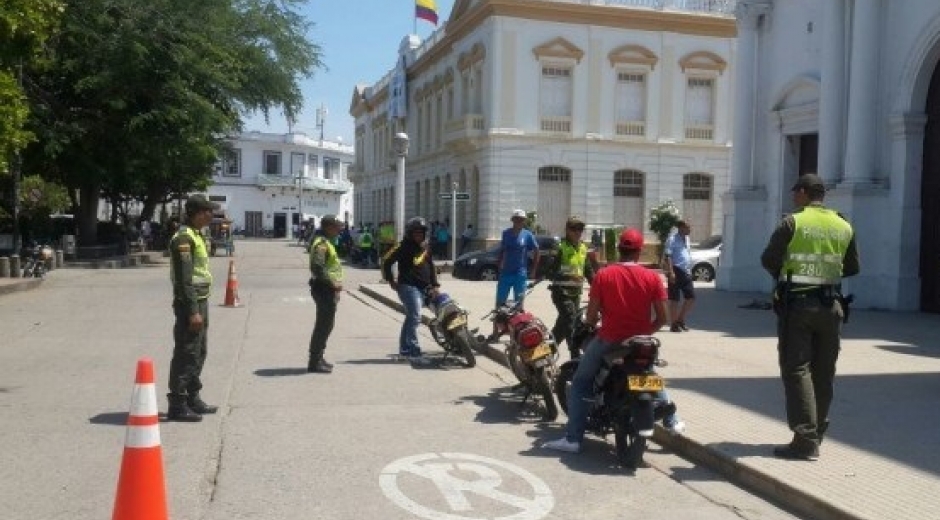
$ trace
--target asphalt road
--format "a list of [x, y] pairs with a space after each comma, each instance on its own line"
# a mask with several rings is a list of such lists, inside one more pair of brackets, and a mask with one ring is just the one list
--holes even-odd
[[[242, 308], [222, 308], [228, 258], [212, 259], [216, 281], [210, 316], [210, 353], [204, 373], [204, 399], [223, 408], [200, 424], [160, 423], [170, 515], [175, 520], [272, 519], [540, 519], [789, 519], [790, 514], [653, 445], [648, 457], [651, 467], [631, 473], [617, 466], [609, 443], [589, 440], [582, 455], [560, 455], [537, 448], [539, 442], [561, 435], [563, 422], [539, 423], [538, 412], [509, 390], [514, 381], [507, 369], [483, 357], [472, 370], [446, 364], [420, 368], [395, 359], [401, 315], [359, 294], [357, 286], [378, 280], [378, 270], [347, 269], [347, 287], [326, 357], [337, 365], [331, 376], [305, 373], [307, 344], [315, 310], [307, 291], [305, 255], [285, 242], [244, 241], [238, 243], [236, 262]], [[56, 270], [39, 289], [0, 296], [0, 518], [95, 520], [111, 514], [124, 440], [126, 415], [137, 359], [146, 356], [155, 359], [159, 408], [165, 410], [166, 375], [172, 348], [170, 294], [166, 265], [122, 270]], [[440, 353], [425, 333], [421, 345], [433, 356]]]

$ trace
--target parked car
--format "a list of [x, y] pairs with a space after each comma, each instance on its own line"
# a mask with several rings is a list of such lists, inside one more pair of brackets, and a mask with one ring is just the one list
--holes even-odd
[[707, 282], [714, 280], [716, 275], [719, 263], [722, 245], [722, 235], [714, 235], [700, 242], [696, 245], [692, 246], [691, 251], [692, 269], [691, 271], [693, 280]]
[[[458, 257], [454, 264], [452, 274], [455, 278], [469, 280], [483, 280], [494, 281], [498, 279], [499, 271], [498, 267], [499, 251], [498, 245], [485, 250], [479, 250], [466, 253]], [[539, 252], [540, 258], [538, 270], [535, 274], [536, 279], [540, 277], [554, 260], [555, 249], [559, 241], [557, 237], [545, 235], [537, 235], [536, 239], [539, 245]]]

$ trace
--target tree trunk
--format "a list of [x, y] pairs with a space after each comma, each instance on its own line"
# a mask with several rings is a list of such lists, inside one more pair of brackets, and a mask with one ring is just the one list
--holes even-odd
[[79, 244], [85, 246], [97, 245], [97, 214], [100, 190], [99, 186], [89, 185], [81, 186], [79, 197], [79, 204], [75, 216], [77, 223], [79, 236], [78, 237]]

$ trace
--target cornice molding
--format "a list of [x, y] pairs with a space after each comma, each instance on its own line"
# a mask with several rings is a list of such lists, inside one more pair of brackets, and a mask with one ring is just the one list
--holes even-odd
[[608, 54], [608, 58], [612, 67], [621, 64], [634, 64], [647, 66], [652, 70], [658, 62], [658, 57], [651, 51], [645, 47], [640, 45], [624, 45], [613, 50]]
[[563, 37], [558, 37], [533, 48], [533, 53], [538, 61], [547, 58], [554, 58], [571, 59], [579, 64], [585, 52], [573, 44]]
[[712, 70], [717, 71], [721, 75], [727, 67], [727, 62], [717, 54], [707, 51], [697, 51], [688, 54], [679, 60], [680, 69], [684, 72], [688, 69], [707, 70]]

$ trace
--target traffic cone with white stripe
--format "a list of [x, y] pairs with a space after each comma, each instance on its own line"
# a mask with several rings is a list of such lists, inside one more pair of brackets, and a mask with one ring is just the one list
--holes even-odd
[[230, 260], [228, 272], [228, 277], [226, 285], [226, 292], [223, 304], [222, 305], [226, 307], [240, 307], [241, 303], [238, 296], [238, 284], [234, 260]]
[[143, 358], [138, 361], [135, 383], [128, 416], [124, 450], [113, 513], [112, 520], [168, 520], [162, 452], [159, 430], [153, 363], [150, 358]]

